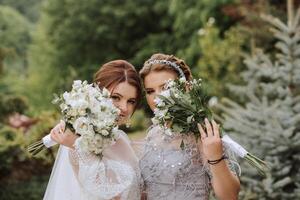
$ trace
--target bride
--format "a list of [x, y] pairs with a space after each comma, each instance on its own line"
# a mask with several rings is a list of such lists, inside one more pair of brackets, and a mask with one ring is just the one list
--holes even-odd
[[[51, 139], [61, 144], [56, 159], [46, 191], [43, 200], [105, 200], [110, 199], [129, 200], [137, 200], [141, 198], [140, 189], [140, 173], [138, 159], [131, 146], [130, 141], [126, 134], [120, 130], [120, 135], [115, 144], [104, 150], [102, 160], [90, 153], [83, 152], [77, 147], [75, 142], [78, 137], [69, 130], [64, 131], [65, 125], [62, 121], [51, 130]], [[110, 90], [111, 95], [114, 105], [121, 110], [118, 122], [119, 125], [125, 124], [128, 119], [132, 115], [140, 100], [142, 92], [138, 74], [131, 64], [123, 60], [116, 60], [104, 64], [95, 75], [94, 80], [100, 88], [104, 87]]]

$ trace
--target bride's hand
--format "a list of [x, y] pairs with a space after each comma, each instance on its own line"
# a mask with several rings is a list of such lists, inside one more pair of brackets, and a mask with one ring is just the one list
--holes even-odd
[[201, 136], [202, 146], [202, 150], [205, 157], [209, 160], [215, 160], [219, 159], [223, 156], [223, 152], [222, 141], [220, 137], [219, 131], [219, 127], [213, 119], [211, 124], [207, 119], [205, 119], [205, 123], [206, 131], [204, 131], [203, 127], [199, 124], [198, 123], [198, 128], [200, 132]]
[[76, 135], [68, 129], [65, 129], [65, 123], [66, 122], [62, 121], [56, 125], [50, 132], [51, 139], [60, 144], [66, 146], [70, 148], [74, 148], [73, 144], [74, 146], [75, 141], [79, 136]]

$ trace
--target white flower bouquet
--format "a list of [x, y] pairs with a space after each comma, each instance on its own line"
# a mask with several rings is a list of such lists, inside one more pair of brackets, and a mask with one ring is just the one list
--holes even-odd
[[[158, 125], [165, 129], [165, 134], [170, 135], [174, 132], [182, 134], [194, 134], [197, 140], [200, 138], [200, 134], [196, 124], [199, 123], [205, 127], [204, 119], [207, 118], [210, 120], [212, 119], [212, 111], [209, 109], [207, 97], [202, 87], [202, 83], [201, 79], [194, 79], [191, 81], [187, 81], [182, 78], [178, 80], [170, 80], [166, 83], [164, 91], [155, 99], [156, 107], [152, 121], [154, 125]], [[221, 129], [222, 140], [223, 144], [236, 154], [238, 156], [244, 159], [257, 169], [260, 174], [264, 176], [266, 175], [267, 166], [265, 162], [251, 154], [227, 135], [224, 135], [224, 131]], [[184, 148], [184, 142], [181, 143], [181, 148]]]
[[[74, 133], [81, 136], [76, 140], [75, 145], [84, 151], [88, 151], [101, 156], [104, 149], [114, 143], [118, 136], [118, 127], [116, 123], [120, 111], [114, 106], [112, 101], [110, 98], [110, 94], [108, 90], [104, 88], [101, 90], [96, 84], [89, 84], [85, 81], [76, 80], [73, 83], [71, 92], [64, 92], [60, 97], [56, 96], [52, 103], [59, 104], [62, 115], [62, 119], [66, 124], [66, 128], [70, 129]], [[51, 138], [49, 134], [40, 141], [34, 143], [28, 147], [28, 151], [32, 154], [35, 155], [45, 148], [48, 148], [56, 144]]]

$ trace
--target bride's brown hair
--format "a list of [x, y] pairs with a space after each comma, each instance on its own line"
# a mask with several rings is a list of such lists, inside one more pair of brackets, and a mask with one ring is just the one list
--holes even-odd
[[160, 63], [150, 64], [148, 63], [152, 61], [157, 61], [162, 60], [169, 61], [177, 65], [182, 71], [183, 72], [186, 79], [187, 80], [191, 80], [192, 78], [192, 76], [191, 71], [189, 67], [184, 61], [184, 60], [178, 58], [173, 55], [170, 55], [159, 53], [155, 54], [153, 54], [144, 64], [142, 69], [141, 69], [139, 73], [142, 80], [152, 71], [164, 71], [162, 70], [172, 71], [176, 73], [177, 74], [179, 74], [177, 70], [173, 67], [167, 64]]
[[101, 67], [94, 75], [94, 82], [101, 88], [105, 87], [106, 88], [112, 88], [112, 89], [122, 82], [126, 82], [131, 85], [135, 87], [137, 91], [137, 105], [138, 105], [141, 99], [142, 93], [142, 88], [139, 76], [136, 70], [133, 65], [128, 62], [124, 60], [116, 60], [103, 64]]

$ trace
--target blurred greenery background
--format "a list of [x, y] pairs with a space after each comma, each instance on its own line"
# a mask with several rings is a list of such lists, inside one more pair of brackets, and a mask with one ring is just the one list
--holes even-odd
[[[185, 60], [192, 70], [195, 77], [201, 77], [205, 82], [210, 96], [218, 99], [229, 98], [242, 104], [247, 100], [234, 95], [228, 88], [227, 84], [245, 84], [240, 72], [247, 70], [244, 61], [246, 55], [253, 55], [258, 46], [270, 55], [275, 55], [275, 40], [269, 31], [269, 25], [260, 17], [261, 13], [273, 15], [286, 22], [287, 18], [287, 2], [283, 0], [200, 0], [91, 0], [87, 1], [69, 0], [0, 0], [0, 199], [12, 200], [19, 199], [42, 199], [55, 157], [56, 149], [49, 149], [33, 159], [26, 151], [26, 146], [47, 134], [58, 121], [60, 116], [58, 110], [51, 102], [54, 93], [59, 93], [69, 89], [73, 79], [92, 80], [93, 74], [103, 63], [115, 59], [126, 59], [140, 69], [146, 59], [158, 52], [175, 55]], [[143, 137], [150, 122], [147, 107], [145, 106], [134, 114], [129, 132], [131, 138], [136, 139]], [[257, 191], [244, 181], [240, 199], [280, 199], [280, 196], [272, 196], [267, 192], [264, 197], [258, 197]], [[289, 193], [300, 187], [300, 182], [285, 184], [280, 192]], [[294, 6], [298, 7], [300, 1], [294, 1]], [[245, 179], [254, 178], [245, 174]], [[255, 177], [262, 182], [265, 180]]]

